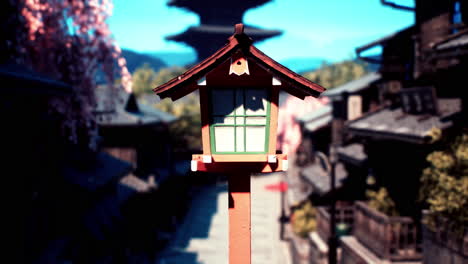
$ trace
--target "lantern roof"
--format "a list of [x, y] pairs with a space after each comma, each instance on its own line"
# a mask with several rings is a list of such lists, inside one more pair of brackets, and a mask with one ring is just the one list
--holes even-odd
[[162, 98], [171, 97], [174, 101], [198, 89], [198, 86], [194, 84], [212, 70], [219, 66], [237, 52], [241, 52], [249, 61], [253, 61], [283, 83], [280, 88], [293, 95], [302, 99], [308, 96], [318, 97], [326, 89], [321, 86], [311, 81], [292, 71], [274, 60], [255, 47], [251, 38], [244, 33], [244, 24], [236, 24], [234, 34], [228, 38], [227, 44], [212, 55], [194, 66], [184, 73], [172, 79], [166, 83], [152, 90]]

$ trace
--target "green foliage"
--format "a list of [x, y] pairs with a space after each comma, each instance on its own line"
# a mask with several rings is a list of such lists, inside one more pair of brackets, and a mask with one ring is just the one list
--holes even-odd
[[161, 69], [156, 75], [154, 81], [155, 86], [161, 85], [178, 76], [184, 73], [187, 69], [182, 67], [174, 66], [175, 67], [170, 67]]
[[[174, 151], [184, 151], [197, 149], [201, 149], [201, 127], [199, 101], [197, 93], [193, 93], [173, 103], [170, 99], [165, 99], [154, 105], [154, 107], [161, 110], [172, 114], [179, 119], [175, 122], [170, 125], [170, 132], [171, 140], [174, 145]], [[138, 96], [149, 93], [152, 93], [152, 89], [184, 73], [186, 69], [179, 67], [174, 67], [164, 68], [157, 72], [152, 69], [149, 64], [145, 64], [133, 73], [133, 92]]]
[[434, 151], [427, 156], [427, 160], [431, 165], [423, 170], [421, 180], [420, 199], [428, 203], [429, 209], [429, 213], [425, 221], [428, 226], [434, 228], [440, 219], [445, 219], [449, 220], [454, 231], [460, 235], [467, 231], [468, 221], [468, 131], [465, 129], [461, 134], [452, 140], [446, 138], [445, 147], [440, 150]]
[[430, 142], [432, 143], [436, 142], [440, 140], [442, 136], [442, 132], [441, 129], [434, 127], [425, 135], [429, 137], [430, 137]]
[[175, 77], [183, 73], [186, 69], [179, 67], [174, 67], [164, 68], [156, 72], [153, 69], [147, 62], [137, 69], [136, 69], [132, 76], [133, 84], [133, 92], [138, 96], [147, 93], [151, 93], [153, 88], [157, 86], [165, 83]]
[[301, 204], [296, 208], [294, 209], [292, 219], [291, 218], [292, 224], [293, 232], [299, 236], [303, 237], [307, 237], [308, 234], [316, 229], [317, 224], [316, 219], [317, 211], [310, 201], [308, 201]]
[[369, 72], [366, 64], [361, 63], [351, 60], [346, 61], [334, 64], [328, 64], [324, 62], [320, 68], [314, 71], [304, 73], [303, 76], [314, 82], [315, 82], [329, 89], [334, 88], [338, 86], [359, 78]]
[[398, 216], [399, 214], [397, 210], [394, 202], [391, 197], [390, 197], [386, 188], [385, 187], [381, 187], [378, 191], [368, 190], [366, 191], [366, 195], [368, 199], [368, 205], [372, 208], [389, 216]]
[[170, 126], [170, 135], [176, 151], [193, 150], [197, 150], [201, 149], [201, 125], [199, 101], [198, 94], [196, 93], [192, 93], [175, 102], [167, 98], [155, 105], [155, 107], [163, 111], [170, 113], [179, 118], [179, 119]]
[[145, 93], [150, 93], [153, 88], [155, 87], [155, 82], [156, 72], [151, 68], [149, 64], [145, 63], [144, 65], [135, 70], [135, 71], [132, 76], [133, 84], [133, 90], [134, 94], [138, 96]]

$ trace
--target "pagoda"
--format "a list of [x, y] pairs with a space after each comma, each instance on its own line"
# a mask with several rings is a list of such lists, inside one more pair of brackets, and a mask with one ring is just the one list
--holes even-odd
[[[246, 10], [260, 6], [271, 0], [256, 0], [234, 1], [204, 0], [169, 0], [168, 6], [182, 8], [198, 14], [200, 18], [200, 25], [189, 27], [186, 31], [179, 34], [167, 36], [165, 39], [184, 43], [194, 48], [197, 52], [198, 62], [208, 57], [225, 44], [228, 37], [232, 35], [232, 28], [234, 24], [240, 23]], [[278, 30], [266, 30], [251, 26], [246, 26], [245, 31], [255, 42], [263, 40], [272, 37], [280, 35], [282, 32]]]

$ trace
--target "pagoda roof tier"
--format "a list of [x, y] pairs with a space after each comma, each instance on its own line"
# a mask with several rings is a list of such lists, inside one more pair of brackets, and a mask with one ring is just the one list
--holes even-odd
[[[202, 34], [208, 34], [212, 35], [215, 34], [226, 35], [225, 39], [232, 35], [232, 26], [205, 25], [198, 26], [194, 26], [190, 27], [184, 32], [179, 34], [173, 35], [166, 37], [167, 40], [182, 41], [189, 39], [191, 35], [195, 35], [198, 37]], [[250, 36], [262, 39], [280, 35], [283, 32], [279, 30], [270, 30], [262, 29], [250, 26], [246, 26], [245, 33]], [[258, 39], [254, 40], [258, 42]]]
[[214, 9], [219, 10], [223, 9], [226, 10], [246, 10], [252, 8], [257, 7], [271, 1], [272, 0], [254, 0], [232, 1], [206, 0], [170, 0], [167, 5], [170, 6], [182, 8], [185, 8], [196, 13], [201, 14], [207, 12]]
[[271, 0], [256, 0], [234, 1], [203, 0], [195, 0], [191, 1], [183, 0], [173, 0], [169, 1], [168, 5], [185, 9], [195, 13], [199, 15], [201, 24], [224, 25], [232, 25], [233, 23], [242, 21], [243, 15], [246, 10], [260, 6], [270, 1]]

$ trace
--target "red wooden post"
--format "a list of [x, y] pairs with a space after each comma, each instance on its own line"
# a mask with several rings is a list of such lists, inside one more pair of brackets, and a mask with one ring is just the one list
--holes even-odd
[[250, 173], [245, 171], [229, 175], [229, 264], [251, 264], [251, 214]]

